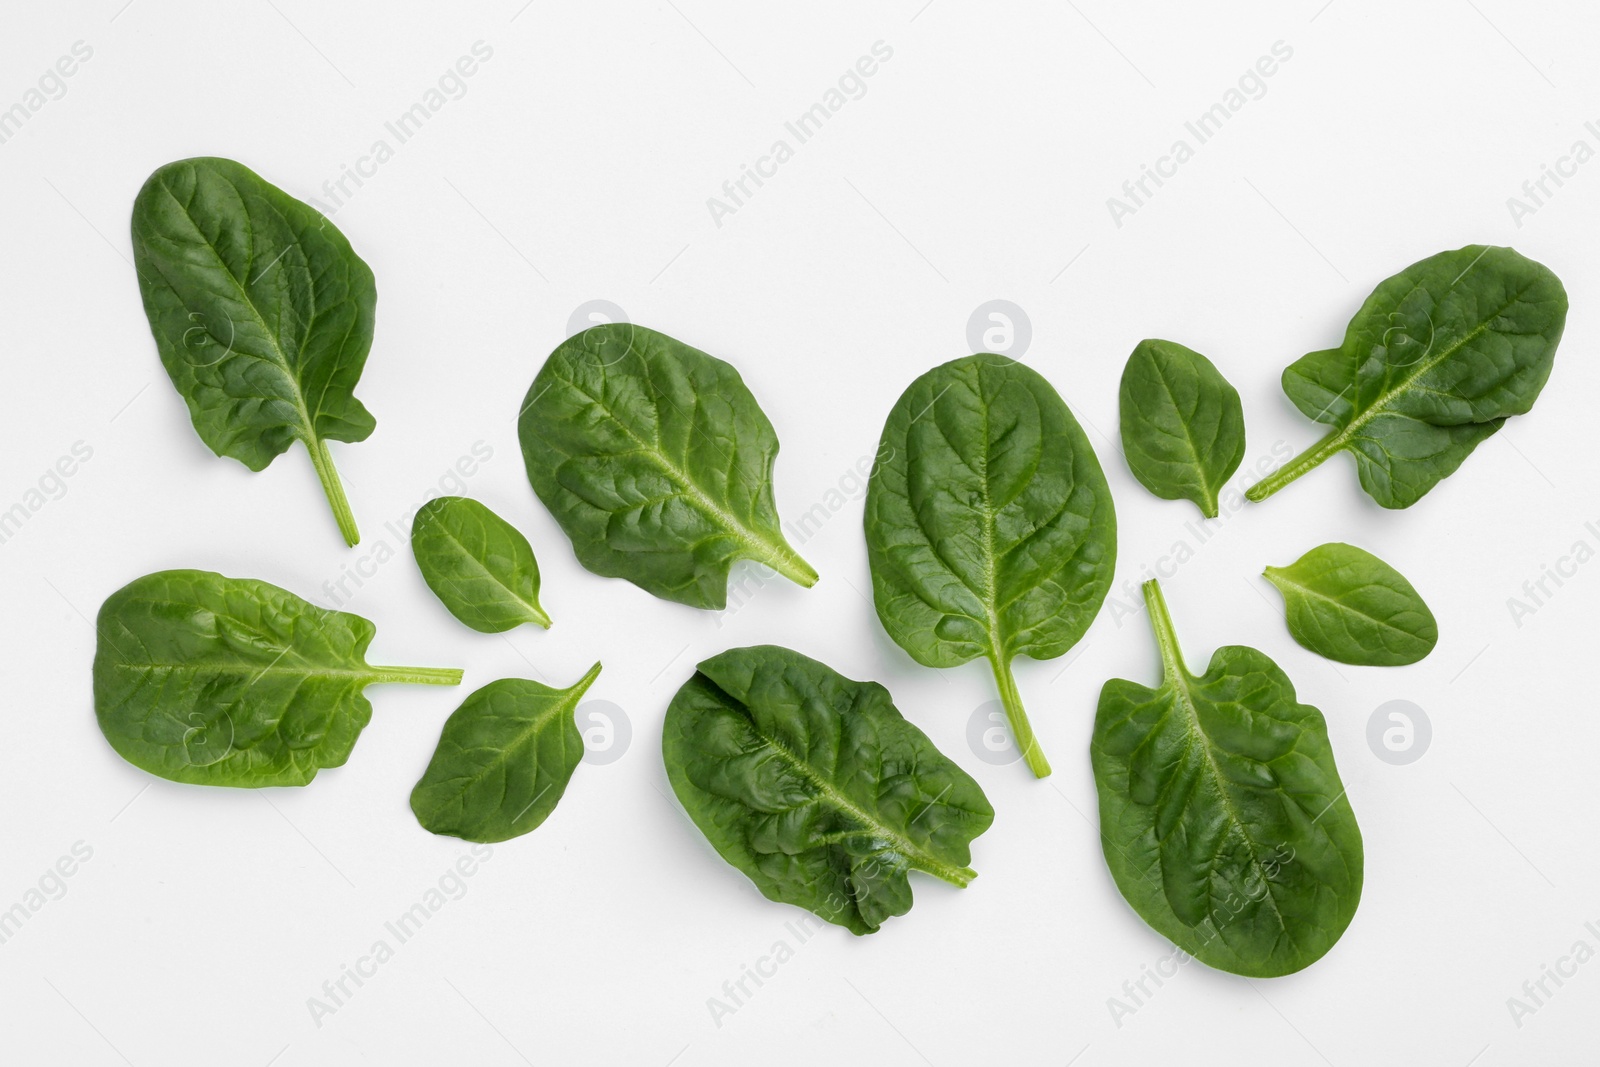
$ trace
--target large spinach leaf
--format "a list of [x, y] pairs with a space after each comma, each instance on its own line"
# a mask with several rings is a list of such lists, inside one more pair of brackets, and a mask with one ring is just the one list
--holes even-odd
[[1017, 654], [1044, 660], [1062, 655], [1082, 637], [1102, 604], [1112, 578], [1116, 553], [1115, 518], [1111, 496], [1093, 449], [1064, 402], [1049, 383], [1033, 370], [998, 355], [979, 354], [952, 361], [921, 375], [900, 397], [885, 425], [866, 500], [865, 528], [877, 613], [890, 637], [924, 666], [951, 667], [982, 656], [990, 662], [1019, 751], [1037, 777], [1051, 773], [1021, 703], [1010, 665]]
[[1149, 338], [1136, 346], [1123, 371], [1119, 393], [1120, 431], [1124, 454], [1135, 477], [1153, 494], [1167, 500], [1190, 499], [1208, 519], [1218, 516], [1218, 493], [1239, 466], [1245, 451], [1245, 431], [1240, 395], [1206, 357], [1180, 344]]
[[1251, 500], [1261, 501], [1342, 450], [1354, 454], [1362, 488], [1385, 508], [1407, 508], [1455, 470], [1479, 443], [1498, 430], [1506, 418], [1529, 411], [1548, 378], [1566, 318], [1568, 299], [1560, 280], [1549, 269], [1507, 248], [1474, 245], [1426, 258], [1380, 284], [1350, 322], [1340, 348], [1309, 353], [1283, 372], [1283, 389], [1302, 414], [1335, 428], [1326, 437], [1246, 492]]
[[425, 582], [457, 619], [478, 632], [499, 633], [529, 621], [547, 629], [551, 621], [538, 602], [540, 574], [531, 546], [521, 532], [479, 501], [448, 495], [430, 501], [418, 509], [413, 522], [411, 547]]
[[373, 683], [459, 684], [463, 672], [452, 669], [369, 666], [364, 657], [376, 629], [363, 617], [321, 608], [266, 582], [195, 570], [169, 570], [140, 577], [109, 596], [99, 611], [93, 677], [95, 711], [102, 732], [121, 757], [150, 773], [176, 781], [209, 785], [249, 787], [308, 784], [321, 768], [343, 765], [372, 712], [362, 689]]
[[905, 913], [913, 903], [906, 872], [916, 868], [960, 887], [971, 881], [969, 842], [989, 828], [994, 813], [978, 784], [902, 717], [881, 684], [848, 680], [823, 664], [785, 648], [760, 646], [730, 650], [703, 662], [670, 703], [663, 730], [663, 755], [671, 785], [686, 811], [724, 859], [747, 875], [770, 900], [798, 905], [859, 935], [874, 932], [886, 919]]
[[1203, 677], [1187, 672], [1160, 587], [1153, 579], [1142, 587], [1163, 663], [1163, 682], [1153, 689], [1125, 680], [1111, 679], [1101, 691], [1090, 755], [1099, 799], [1103, 853], [1120, 891], [1142, 918], [1175, 945], [1213, 967], [1253, 977], [1272, 977], [1299, 970], [1323, 956], [1341, 936], [1354, 915], [1362, 888], [1363, 854], [1360, 832], [1336, 768], [1322, 715], [1315, 707], [1298, 703], [1292, 683], [1270, 659], [1252, 647], [1219, 647]]
[[1314, 548], [1288, 567], [1265, 567], [1264, 575], [1284, 596], [1289, 632], [1300, 645], [1325, 657], [1348, 664], [1389, 666], [1416, 663], [1432, 651], [1439, 637], [1435, 618], [1413, 585], [1395, 569], [1371, 553], [1345, 543], [1329, 543]]
[[573, 715], [579, 701], [601, 671], [597, 662], [581, 680], [562, 691], [527, 679], [501, 679], [473, 692], [446, 721], [434, 756], [411, 794], [411, 807], [422, 826], [432, 832], [478, 842], [499, 842], [525, 834], [539, 826], [556, 807], [584, 753], [584, 742]]
[[371, 435], [375, 419], [353, 395], [372, 341], [376, 294], [372, 272], [328, 219], [230, 159], [198, 158], [173, 162], [155, 170], [138, 194], [132, 214], [132, 242], [143, 303], [164, 367], [189, 408], [194, 427], [207, 446], [259, 472], [299, 439], [306, 447], [346, 542], [354, 546], [360, 537], [328, 447], [328, 441], [358, 442]]
[[627, 323], [607, 323], [586, 330], [557, 346], [533, 381], [519, 417], [519, 434], [528, 474], [534, 490], [571, 539], [579, 562], [598, 575], [625, 578], [659, 597], [701, 608], [725, 607], [729, 567], [740, 558], [755, 559], [805, 587], [814, 584], [818, 575], [782, 537], [774, 501], [772, 471], [779, 445], [774, 430], [736, 370], [728, 364], [665, 335]]

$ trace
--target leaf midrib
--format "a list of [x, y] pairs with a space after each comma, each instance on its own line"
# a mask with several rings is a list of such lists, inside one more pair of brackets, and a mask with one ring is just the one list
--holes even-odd
[[[1529, 282], [1518, 290], [1517, 294], [1458, 340], [1431, 360], [1419, 363], [1416, 370], [1384, 393], [1351, 420], [1349, 424], [1335, 433], [1330, 444], [1333, 449], [1341, 448], [1355, 438], [1357, 431], [1389, 410], [1389, 406], [1396, 398], [1409, 391], [1420, 378], [1441, 364], [1489, 329], [1491, 324], [1509, 309], [1521, 300], [1533, 283]], [[1456, 289], [1453, 284], [1445, 290], [1446, 297]], [[1472, 420], [1471, 424], [1494, 420]]]
[[[260, 310], [245, 288], [227, 267], [215, 245], [211, 243], [197, 225], [187, 206], [175, 196], [167, 184], [163, 181], [160, 185], [162, 191], [178, 208], [189, 224], [199, 242], [212, 254], [217, 266], [233, 285], [243, 303], [250, 311], [276, 357], [274, 361], [280, 368], [290, 384], [301, 423], [298, 435], [310, 450], [320, 446], [320, 438], [316, 431], [299, 376], [279, 342], [277, 335], [267, 324]], [[155, 267], [175, 296], [179, 293], [159, 263]], [[244, 194], [231, 179], [224, 179], [244, 200]], [[255, 231], [251, 228], [251, 260], [254, 260]], [[308, 329], [316, 317], [314, 310], [307, 322]]]
[[1273, 569], [1268, 578], [1276, 584], [1285, 584], [1310, 598], [1325, 602], [1344, 613], [1368, 620], [1378, 626], [1412, 640], [1420, 643], [1423, 639], [1415, 633], [1352, 606], [1336, 598], [1293, 579], [1285, 569]]
[[575, 379], [564, 379], [568, 386], [602, 410], [617, 427], [634, 443], [636, 450], [656, 464], [669, 479], [682, 487], [683, 495], [755, 553], [762, 562], [786, 558], [792, 554], [787, 545], [772, 542], [747, 526], [715, 503], [689, 474], [677, 466], [665, 453], [658, 441], [646, 442], [601, 399], [582, 387]]
[[451, 530], [436, 518], [435, 523], [441, 533], [460, 549], [462, 555], [490, 581], [505, 592], [512, 601], [527, 609], [527, 621], [537, 622], [544, 614], [536, 604], [523, 599], [518, 593], [502, 580], [471, 552], [467, 545]]
[[867, 833], [881, 837], [912, 861], [912, 865], [958, 885], [965, 885], [971, 876], [970, 872], [940, 861], [902, 835], [862, 809], [841, 793], [811, 765], [776, 739], [762, 732], [753, 717], [741, 703], [740, 707], [752, 729], [765, 743], [818, 791], [826, 801], [867, 827]]

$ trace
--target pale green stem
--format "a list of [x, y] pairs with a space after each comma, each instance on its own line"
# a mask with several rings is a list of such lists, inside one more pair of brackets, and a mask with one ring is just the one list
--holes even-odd
[[460, 669], [413, 667], [374, 666], [370, 668], [372, 676], [370, 684], [391, 683], [402, 683], [436, 685], [458, 685], [462, 680], [464, 672]]
[[1317, 466], [1331, 456], [1342, 450], [1344, 446], [1343, 431], [1334, 431], [1283, 466], [1247, 489], [1245, 496], [1253, 502], [1260, 502], [1286, 486]]
[[318, 439], [306, 441], [313, 464], [342, 534], [348, 546], [355, 546], [360, 538], [354, 517], [325, 441]]
[[1051, 768], [1040, 748], [1022, 704], [1021, 698], [1012, 674], [1009, 660], [998, 654], [991, 654], [989, 658], [992, 666], [1013, 738], [1027, 765], [1037, 778], [1043, 778], [1051, 774]]

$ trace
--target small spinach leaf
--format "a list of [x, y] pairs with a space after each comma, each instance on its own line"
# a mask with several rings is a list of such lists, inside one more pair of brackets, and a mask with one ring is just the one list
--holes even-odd
[[983, 655], [991, 664], [1018, 749], [1038, 778], [1051, 773], [1021, 703], [1009, 663], [1017, 654], [1044, 660], [1062, 655], [1080, 639], [1099, 610], [1111, 583], [1116, 553], [1116, 523], [1110, 492], [1092, 447], [1060, 396], [1039, 373], [999, 355], [979, 354], [949, 362], [920, 376], [902, 395], [887, 419], [866, 498], [865, 529], [877, 613], [888, 634], [924, 666], [951, 667]]
[[601, 671], [597, 662], [580, 681], [561, 691], [530, 680], [501, 679], [474, 691], [446, 721], [435, 754], [411, 795], [411, 806], [421, 825], [432, 833], [478, 842], [499, 842], [525, 834], [539, 826], [556, 807], [583, 755], [584, 741], [573, 716], [579, 701]]
[[375, 627], [362, 617], [321, 608], [266, 582], [195, 570], [169, 570], [140, 577], [109, 596], [99, 611], [93, 677], [95, 711], [101, 730], [114, 749], [129, 762], [153, 774], [183, 783], [248, 787], [309, 784], [320, 768], [342, 766], [372, 713], [362, 689], [373, 683], [459, 684], [463, 672], [454, 669], [369, 666], [364, 657]]
[[1362, 838], [1336, 768], [1322, 715], [1316, 708], [1297, 702], [1293, 684], [1269, 658], [1251, 647], [1219, 647], [1203, 677], [1188, 673], [1157, 581], [1142, 587], [1163, 664], [1163, 682], [1155, 689], [1117, 678], [1106, 683], [1100, 697], [1090, 751], [1099, 802], [1103, 853], [1120, 891], [1137, 913], [1170, 942], [1212, 967], [1252, 977], [1273, 977], [1297, 971], [1322, 957], [1341, 936], [1355, 913], [1363, 883]]
[[663, 755], [671, 785], [689, 815], [724, 859], [747, 875], [768, 899], [800, 906], [859, 935], [875, 932], [886, 919], [906, 913], [913, 903], [906, 872], [919, 869], [960, 887], [971, 881], [969, 842], [989, 828], [994, 813], [980, 787], [899, 713], [881, 684], [848, 680], [825, 665], [783, 647], [759, 646], [729, 650], [703, 662], [670, 703], [663, 730]]
[[551, 620], [538, 603], [540, 575], [531, 546], [520, 531], [480, 502], [455, 495], [431, 500], [416, 511], [412, 531], [412, 549], [425, 582], [458, 620], [478, 632], [500, 633], [528, 621], [548, 629]]
[[353, 394], [372, 344], [376, 292], [372, 273], [329, 219], [232, 160], [197, 157], [168, 164], [153, 172], [137, 196], [132, 215], [132, 244], [145, 310], [165, 369], [188, 406], [195, 429], [207, 446], [260, 472], [297, 439], [305, 445], [346, 542], [354, 546], [360, 538], [328, 447], [328, 441], [359, 442], [371, 435], [375, 419]]
[[1414, 587], [1396, 570], [1373, 554], [1345, 543], [1329, 543], [1314, 548], [1288, 567], [1265, 567], [1264, 575], [1284, 596], [1289, 632], [1300, 645], [1329, 659], [1348, 664], [1388, 666], [1409, 664], [1421, 660], [1437, 645], [1438, 633], [1435, 618]]
[[1385, 508], [1407, 508], [1455, 470], [1479, 443], [1498, 430], [1506, 418], [1529, 411], [1548, 378], [1566, 318], [1568, 299], [1561, 282], [1549, 269], [1507, 248], [1474, 245], [1426, 258], [1378, 285], [1349, 324], [1342, 347], [1308, 354], [1283, 371], [1283, 390], [1303, 415], [1336, 428], [1322, 440], [1246, 491], [1249, 499], [1260, 502], [1338, 452], [1354, 454], [1362, 488]]
[[1138, 345], [1127, 362], [1121, 379], [1119, 400], [1121, 441], [1129, 467], [1141, 484], [1160, 499], [1188, 499], [1197, 505], [1208, 519], [1218, 515], [1218, 493], [1241, 463], [1245, 448], [1244, 423], [1240, 395], [1206, 357], [1180, 344], [1149, 338]]
[[774, 501], [772, 471], [779, 444], [771, 425], [733, 366], [660, 333], [627, 323], [607, 323], [587, 329], [557, 346], [533, 381], [519, 416], [519, 436], [532, 488], [571, 539], [580, 562], [595, 574], [624, 578], [659, 597], [701, 608], [725, 607], [729, 566], [741, 557], [761, 562], [801, 585], [813, 586], [818, 576], [782, 537]]

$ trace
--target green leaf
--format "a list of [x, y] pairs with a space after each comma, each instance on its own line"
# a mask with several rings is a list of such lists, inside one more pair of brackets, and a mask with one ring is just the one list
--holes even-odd
[[1100, 608], [1111, 583], [1116, 553], [1116, 525], [1111, 495], [1093, 449], [1064, 402], [1047, 381], [1031, 369], [997, 355], [979, 354], [952, 361], [921, 375], [902, 395], [887, 419], [866, 498], [865, 528], [877, 613], [888, 634], [922, 666], [953, 667], [981, 656], [990, 661], [1018, 748], [1037, 777], [1051, 773], [1021, 704], [1009, 663], [1017, 654], [1044, 660], [1062, 655], [1081, 638]]
[[326, 442], [358, 442], [371, 435], [375, 419], [353, 395], [372, 342], [376, 294], [372, 272], [328, 219], [232, 160], [200, 157], [167, 164], [153, 173], [137, 196], [132, 214], [132, 242], [143, 303], [164, 367], [188, 406], [196, 431], [208, 447], [259, 472], [299, 439], [306, 447], [347, 544], [357, 544], [359, 535]]
[[530, 680], [504, 678], [473, 692], [446, 721], [435, 754], [411, 795], [411, 807], [421, 825], [432, 833], [479, 842], [500, 842], [530, 832], [544, 822], [560, 800], [584, 752], [584, 742], [574, 718], [578, 703], [602, 669], [597, 662], [582, 679], [568, 689], [558, 690]]
[[729, 569], [736, 559], [753, 559], [808, 588], [818, 575], [788, 544], [780, 532], [771, 476], [779, 444], [772, 427], [734, 367], [662, 334], [626, 323], [607, 323], [586, 330], [558, 345], [533, 381], [519, 417], [519, 434], [528, 474], [534, 490], [571, 539], [579, 561], [595, 574], [624, 578], [659, 597], [696, 607], [719, 609], [725, 607]]
[[1157, 581], [1143, 586], [1163, 665], [1163, 682], [1155, 689], [1114, 678], [1101, 692], [1090, 756], [1099, 800], [1103, 852], [1119, 890], [1138, 914], [1173, 944], [1210, 966], [1246, 976], [1273, 977], [1297, 971], [1320, 959], [1344, 933], [1359, 903], [1363, 877], [1362, 838], [1336, 768], [1322, 715], [1316, 708], [1297, 702], [1293, 685], [1273, 661], [1252, 647], [1219, 647], [1203, 677], [1188, 673]]
[[320, 768], [342, 766], [372, 713], [362, 690], [372, 683], [460, 684], [461, 670], [371, 666], [364, 659], [375, 628], [363, 617], [321, 608], [266, 582], [195, 570], [169, 570], [140, 577], [108, 597], [99, 612], [93, 673], [95, 710], [101, 730], [114, 749], [130, 763], [163, 778], [195, 784], [248, 787], [309, 784]]
[[960, 887], [972, 880], [969, 843], [990, 826], [994, 813], [978, 784], [945, 756], [897, 710], [881, 684], [848, 680], [823, 664], [785, 648], [762, 646], [729, 650], [703, 662], [670, 703], [663, 730], [663, 755], [671, 785], [687, 813], [725, 860], [746, 874], [769, 899], [802, 907], [859, 935], [874, 932], [886, 919], [907, 912], [913, 903], [906, 873], [916, 868]]
[[1165, 340], [1147, 339], [1137, 346], [1127, 362], [1120, 384], [1119, 406], [1123, 451], [1134, 476], [1155, 496], [1168, 500], [1187, 499], [1196, 504], [1207, 518], [1218, 515], [1218, 493], [1239, 466], [1245, 451], [1244, 421], [1239, 394], [1206, 357], [1182, 345]]
[[1421, 660], [1436, 646], [1438, 634], [1435, 618], [1414, 587], [1400, 573], [1376, 556], [1345, 543], [1329, 543], [1314, 548], [1289, 567], [1267, 567], [1263, 574], [1284, 596], [1289, 632], [1300, 645], [1329, 659], [1348, 664], [1386, 666], [1410, 664]]
[[1380, 284], [1349, 324], [1342, 347], [1308, 354], [1283, 371], [1283, 389], [1302, 414], [1336, 428], [1321, 441], [1247, 491], [1249, 499], [1261, 501], [1341, 450], [1355, 455], [1361, 485], [1383, 508], [1408, 508], [1448, 475], [1509, 417], [1529, 411], [1548, 378], [1566, 318], [1568, 299], [1561, 282], [1549, 269], [1507, 248], [1474, 245], [1426, 258]]
[[412, 550], [426, 583], [458, 620], [478, 632], [499, 633], [529, 621], [547, 629], [551, 621], [538, 602], [540, 575], [530, 543], [516, 528], [478, 501], [448, 495], [428, 502], [415, 513], [412, 532]]

